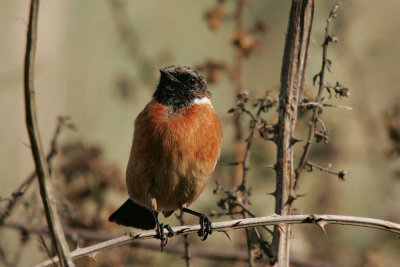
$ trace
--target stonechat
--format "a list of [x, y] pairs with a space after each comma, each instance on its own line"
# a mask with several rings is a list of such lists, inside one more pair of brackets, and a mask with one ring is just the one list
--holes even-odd
[[152, 99], [138, 116], [135, 121], [133, 141], [126, 173], [126, 183], [129, 199], [109, 217], [109, 221], [123, 225], [147, 230], [156, 228], [158, 238], [161, 240], [161, 249], [165, 246], [167, 241], [164, 236], [164, 229], [168, 230], [168, 236], [174, 236], [171, 227], [160, 223], [157, 214], [161, 211], [166, 218], [178, 209], [199, 217], [201, 228], [197, 234], [204, 240], [212, 233], [212, 224], [207, 215], [188, 209], [188, 206], [196, 200], [205, 188], [213, 172], [220, 154], [220, 142], [222, 135], [220, 122], [210, 100], [211, 94], [207, 87], [206, 81], [197, 71], [185, 66], [170, 66], [159, 70], [161, 74], [159, 83]]

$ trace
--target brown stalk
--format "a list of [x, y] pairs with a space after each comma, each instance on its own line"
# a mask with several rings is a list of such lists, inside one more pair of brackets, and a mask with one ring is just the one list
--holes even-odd
[[[243, 84], [242, 73], [244, 54], [243, 48], [239, 45], [237, 45], [235, 51], [234, 69], [233, 76], [234, 74], [235, 94], [236, 96], [243, 92]], [[238, 162], [247, 158], [244, 145], [243, 134], [242, 127], [239, 114], [234, 117], [235, 141], [235, 162]], [[235, 38], [240, 38], [244, 31], [243, 26], [243, 16], [246, 0], [237, 0], [237, 8], [235, 16], [234, 16], [236, 24], [235, 29]], [[242, 164], [242, 167], [236, 166], [234, 170], [233, 185], [234, 188], [239, 187], [240, 185], [244, 186], [246, 182], [245, 183], [246, 175], [245, 164]], [[246, 227], [246, 236], [248, 256], [248, 261], [249, 267], [253, 266], [254, 261], [251, 250], [251, 244], [249, 231]], [[245, 205], [247, 205], [247, 192], [245, 188], [241, 193], [245, 200]], [[239, 240], [239, 244], [244, 242], [242, 236]], [[246, 213], [242, 213], [242, 217], [246, 218]]]
[[61, 266], [74, 266], [70, 256], [68, 247], [58, 215], [50, 181], [49, 169], [45, 157], [37, 124], [36, 105], [34, 95], [35, 93], [33, 85], [34, 71], [34, 64], [36, 48], [39, 0], [32, 0], [31, 2], [27, 37], [25, 61], [24, 68], [24, 89], [25, 101], [26, 123], [27, 128], [31, 145], [32, 154], [35, 162], [37, 176], [38, 176], [40, 192], [53, 244], [57, 254], [61, 260], [60, 262]]
[[[243, 63], [244, 52], [241, 46], [239, 44], [235, 50], [234, 70], [233, 74], [235, 87], [235, 97], [243, 91], [242, 69]], [[235, 139], [235, 162], [238, 162], [242, 160], [244, 155], [243, 137], [243, 133], [241, 127], [240, 115], [235, 115], [234, 119]], [[236, 37], [239, 37], [243, 32], [243, 15], [245, 0], [237, 0], [237, 10], [235, 16], [236, 25], [235, 32]], [[242, 182], [243, 178], [242, 168], [240, 166], [236, 166], [234, 171], [233, 186], [235, 187], [239, 186]]]
[[[276, 129], [275, 142], [277, 146], [277, 161], [275, 165], [276, 175], [276, 189], [274, 193], [276, 202], [275, 209], [275, 213], [279, 215], [289, 215], [293, 212], [291, 202], [295, 198], [294, 187], [295, 178], [293, 165], [294, 163], [294, 153], [293, 144], [297, 114], [298, 105], [303, 95], [308, 49], [312, 25], [314, 10], [314, 0], [292, 0], [290, 15], [281, 72], [281, 86], [279, 100], [279, 118]], [[291, 231], [291, 225], [274, 226], [274, 233], [271, 250], [273, 256], [272, 263], [278, 266], [289, 266], [289, 254]]]

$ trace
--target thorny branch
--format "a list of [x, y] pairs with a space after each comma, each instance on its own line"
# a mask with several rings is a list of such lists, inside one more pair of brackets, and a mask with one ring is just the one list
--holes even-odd
[[315, 168], [333, 175], [338, 176], [338, 178], [344, 181], [348, 173], [346, 170], [336, 171], [332, 171], [331, 168], [331, 164], [330, 164], [326, 167], [321, 166], [316, 164], [309, 161], [307, 161], [306, 164], [307, 170], [311, 172]]
[[[5, 219], [11, 214], [14, 207], [17, 202], [24, 194], [36, 176], [36, 171], [33, 171], [19, 187], [6, 199], [7, 203], [4, 209], [0, 215], [0, 225], [3, 224]], [[47, 164], [50, 166], [51, 165], [51, 161], [57, 153], [58, 149], [57, 148], [57, 140], [62, 128], [65, 127], [64, 126], [74, 130], [74, 125], [67, 121], [70, 119], [67, 117], [59, 117], [55, 131], [51, 140], [51, 147], [46, 157]], [[49, 170], [51, 171], [51, 167]]]
[[[247, 252], [238, 249], [232, 250], [228, 250], [225, 248], [205, 248], [198, 246], [192, 246], [190, 254], [194, 257], [199, 258], [203, 258], [208, 260], [212, 259], [222, 261], [247, 262], [248, 258]], [[77, 238], [92, 241], [97, 241], [101, 242], [107, 240], [113, 239], [119, 236], [108, 232], [99, 231], [80, 228], [71, 228], [65, 227], [65, 234], [72, 238]], [[14, 222], [10, 222], [3, 225], [3, 227], [7, 227], [13, 229], [30, 234], [37, 234], [38, 230], [26, 225]], [[147, 249], [159, 252], [160, 248], [158, 242], [146, 241], [142, 240], [140, 241], [131, 243], [130, 246], [145, 249]], [[323, 262], [309, 259], [292, 258], [291, 263], [295, 266], [299, 266], [320, 267]], [[164, 248], [164, 252], [181, 255], [184, 254], [185, 247], [179, 242], [171, 242]], [[258, 257], [255, 261], [267, 264], [268, 263], [267, 259]], [[48, 228], [39, 228], [43, 233], [48, 234]], [[0, 249], [0, 256], [1, 254], [1, 247]], [[12, 264], [9, 266], [16, 266]]]
[[[325, 82], [325, 78], [326, 70], [331, 71], [332, 62], [328, 57], [328, 47], [330, 43], [337, 43], [339, 39], [330, 33], [330, 27], [332, 20], [336, 18], [338, 9], [341, 2], [337, 2], [332, 9], [328, 17], [326, 24], [324, 40], [322, 46], [322, 63], [320, 72], [314, 76], [313, 80], [314, 84], [318, 78], [319, 85], [317, 95], [313, 104], [306, 99], [299, 105], [306, 105], [312, 108], [313, 112], [309, 124], [308, 137], [297, 168], [295, 171], [295, 177], [294, 190], [297, 190], [301, 174], [303, 170], [308, 165], [308, 157], [314, 138], [322, 138], [323, 140], [327, 140], [327, 132], [320, 117], [322, 111], [322, 107], [330, 105], [325, 104], [322, 95], [325, 88], [331, 96], [331, 90], [335, 90], [336, 96], [347, 97], [350, 95], [349, 90], [346, 88], [338, 81], [334, 87], [326, 83]], [[316, 132], [318, 122], [322, 125], [323, 129], [322, 132]], [[352, 109], [350, 107], [336, 106], [341, 108]], [[343, 178], [347, 171], [342, 170]], [[327, 168], [318, 168], [323, 171]]]
[[24, 70], [24, 87], [26, 124], [31, 145], [32, 155], [35, 162], [36, 170], [39, 182], [39, 187], [48, 225], [50, 230], [52, 241], [57, 253], [61, 260], [61, 266], [74, 266], [74, 264], [71, 260], [68, 247], [57, 212], [54, 200], [50, 179], [49, 167], [48, 166], [44, 154], [41, 140], [37, 124], [36, 105], [34, 94], [34, 85], [33, 81], [34, 75], [34, 63], [36, 50], [37, 32], [39, 0], [31, 0], [27, 37]]
[[[265, 217], [250, 218], [219, 222], [213, 223], [213, 229], [217, 232], [229, 233], [231, 231], [237, 229], [267, 225], [301, 224], [316, 224], [325, 232], [326, 225], [331, 224], [350, 225], [378, 229], [383, 230], [400, 235], [400, 224], [379, 219], [336, 215], [318, 215], [312, 214], [310, 215], [298, 215], [278, 216], [276, 215]], [[71, 257], [75, 260], [86, 256], [89, 257], [94, 257], [100, 252], [112, 248], [130, 243], [136, 240], [152, 239], [156, 237], [156, 233], [155, 229], [150, 231], [144, 231], [122, 236], [100, 243], [88, 247], [78, 248], [71, 252]], [[200, 228], [200, 225], [190, 225], [186, 226], [181, 226], [173, 227], [174, 235], [188, 234], [197, 233]], [[43, 267], [53, 265], [53, 261], [58, 263], [58, 256], [36, 265], [36, 267]]]
[[[315, 0], [293, 0], [292, 2], [285, 44], [284, 54], [282, 63], [278, 113], [279, 117], [274, 138], [277, 149], [277, 160], [274, 168], [276, 172], [276, 188], [273, 194], [275, 198], [275, 213], [281, 215], [290, 215], [293, 209], [292, 204], [293, 200], [298, 197], [294, 190], [293, 184], [295, 179], [294, 172], [294, 144], [299, 141], [295, 136], [295, 129], [297, 121], [298, 104], [303, 97], [306, 75], [306, 69], [308, 57], [308, 48], [310, 41], [311, 30], [313, 21]], [[271, 252], [273, 256], [271, 263], [275, 265], [284, 267], [289, 265], [289, 254], [291, 234], [291, 225], [285, 225], [281, 227], [274, 226], [274, 234], [271, 246]]]
[[[257, 132], [259, 133], [260, 137], [269, 140], [274, 131], [274, 127], [261, 116], [277, 105], [277, 100], [271, 96], [271, 92], [267, 91], [264, 97], [254, 99], [250, 99], [247, 93], [243, 92], [238, 95], [238, 101], [235, 108], [230, 109], [228, 113], [233, 113], [239, 118], [241, 114], [245, 114], [250, 117], [249, 128], [249, 136], [245, 139], [246, 145], [243, 159], [232, 164], [242, 168], [242, 180], [240, 185], [231, 190], [224, 190], [220, 184], [217, 184], [217, 189], [213, 191], [215, 192], [223, 190], [227, 197], [221, 199], [217, 204], [224, 210], [228, 210], [227, 214], [232, 215], [237, 207], [241, 209], [235, 214], [241, 214], [244, 219], [249, 215], [252, 217], [257, 217], [248, 207], [250, 203], [249, 197], [251, 194], [251, 188], [247, 189], [247, 174], [249, 170], [250, 151]], [[266, 255], [270, 255], [269, 248], [269, 243], [265, 241], [258, 229], [255, 228], [251, 229], [246, 229], [248, 254], [249, 254], [249, 262], [253, 258], [252, 247], [249, 230], [253, 230], [259, 242], [261, 250], [265, 252]], [[256, 108], [255, 112], [248, 108], [249, 102], [250, 102], [252, 108]], [[263, 228], [269, 233], [273, 232], [265, 226]]]
[[[235, 24], [235, 35], [233, 41], [235, 48], [235, 55], [233, 75], [236, 95], [245, 95], [243, 83], [243, 63], [244, 57], [250, 53], [254, 49], [257, 44], [245, 29], [243, 24], [244, 10], [247, 4], [247, 0], [237, 0], [237, 6], [236, 13], [234, 16]], [[248, 165], [250, 150], [254, 136], [256, 121], [251, 120], [250, 127], [250, 135], [245, 141], [247, 146], [243, 148], [243, 133], [239, 113], [235, 113], [234, 119], [235, 135], [235, 161], [241, 161], [241, 166], [236, 166], [234, 170], [233, 186], [237, 188], [243, 199], [241, 204], [247, 208], [249, 201], [250, 190], [247, 187], [247, 174], [249, 169]], [[246, 236], [248, 256], [248, 263], [249, 267], [253, 266], [254, 262], [254, 257], [252, 251], [252, 247], [250, 235], [250, 229], [246, 228]], [[258, 120], [260, 115], [264, 109], [262, 104], [261, 104], [256, 116]], [[242, 217], [246, 218], [248, 213], [242, 212]], [[261, 244], [268, 244], [263, 239]], [[256, 228], [255, 230], [260, 238], [261, 238]]]

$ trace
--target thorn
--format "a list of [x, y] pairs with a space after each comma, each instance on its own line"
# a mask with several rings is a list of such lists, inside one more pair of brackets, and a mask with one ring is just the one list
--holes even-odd
[[275, 170], [276, 170], [276, 165], [274, 164], [270, 164], [263, 167], [268, 168]]
[[295, 200], [297, 199], [297, 196], [293, 195], [294, 194], [289, 194], [287, 201], [285, 204], [285, 205], [290, 204]]
[[321, 228], [321, 229], [324, 233], [325, 235], [327, 234], [325, 229], [325, 225], [329, 224], [327, 222], [323, 220], [320, 220], [315, 223]]
[[298, 139], [294, 137], [293, 136], [290, 140], [290, 146], [291, 146], [299, 142], [300, 142], [304, 141], [302, 139]]
[[319, 78], [321, 74], [322, 73], [320, 73], [316, 74], [313, 78], [313, 84], [315, 87], [315, 85], [317, 78]]
[[329, 72], [331, 72], [332, 62], [330, 59], [326, 59], [326, 67]]
[[276, 191], [269, 193], [265, 193], [268, 195], [270, 195], [276, 197]]
[[97, 264], [98, 263], [95, 257], [97, 256], [98, 252], [93, 252], [89, 254], [88, 255], [89, 259], [95, 263]]
[[296, 200], [299, 198], [306, 196], [308, 194], [299, 194], [295, 192], [291, 194], [290, 194], [293, 199]]
[[227, 230], [224, 230], [222, 231], [227, 237], [231, 242], [231, 238], [230, 235], [231, 229]]

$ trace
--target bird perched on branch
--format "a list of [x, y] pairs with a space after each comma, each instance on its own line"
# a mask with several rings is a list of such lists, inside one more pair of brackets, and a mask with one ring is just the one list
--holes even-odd
[[173, 236], [173, 232], [170, 226], [160, 223], [157, 214], [161, 211], [166, 218], [178, 209], [199, 217], [201, 228], [197, 234], [204, 240], [212, 233], [212, 223], [206, 215], [186, 208], [199, 197], [209, 180], [215, 167], [220, 151], [219, 147], [222, 134], [220, 122], [210, 101], [211, 93], [208, 91], [206, 81], [197, 71], [185, 66], [170, 66], [159, 70], [162, 76], [152, 99], [138, 116], [135, 121], [134, 137], [126, 173], [126, 182], [129, 198], [126, 202], [109, 217], [109, 221], [123, 225], [147, 230], [156, 228], [157, 235], [161, 242], [161, 250], [166, 244], [164, 229], [168, 231], [167, 236]]

